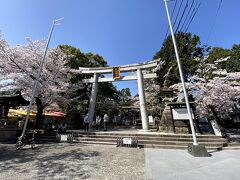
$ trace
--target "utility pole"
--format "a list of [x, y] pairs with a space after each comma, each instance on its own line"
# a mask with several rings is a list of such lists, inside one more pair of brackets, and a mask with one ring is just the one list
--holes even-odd
[[[199, 154], [192, 154], [192, 150], [193, 152], [196, 148], [197, 150], [195, 151], [198, 151], [199, 151], [199, 146], [199, 144], [198, 144], [195, 131], [194, 126], [192, 115], [190, 108], [189, 100], [188, 99], [188, 95], [186, 89], [184, 78], [182, 70], [182, 67], [178, 52], [178, 51], [174, 34], [173, 30], [169, 13], [168, 8], [167, 1], [169, 0], [164, 0], [166, 11], [168, 19], [170, 29], [173, 43], [175, 51], [175, 54], [177, 61], [180, 77], [183, 89], [186, 105], [188, 113], [189, 121], [190, 121], [190, 125], [192, 133], [193, 141], [193, 146], [189, 147], [188, 148], [189, 151], [191, 147], [191, 151], [190, 153], [195, 156], [199, 156], [200, 155]], [[207, 152], [206, 152], [204, 152], [200, 156], [205, 156], [209, 156]], [[205, 149], [205, 151], [207, 150], [201, 146], [200, 148], [201, 150], [200, 151], [204, 151], [204, 150], [201, 149]], [[207, 153], [207, 155], [205, 154]]]
[[60, 25], [59, 22], [60, 21], [64, 19], [65, 18], [59, 18], [61, 19], [54, 20], [51, 27], [47, 41], [43, 56], [40, 63], [40, 68], [39, 68], [37, 76], [32, 90], [32, 95], [31, 97], [29, 106], [28, 106], [26, 118], [24, 124], [24, 125], [21, 136], [19, 137], [19, 141], [16, 143], [20, 145], [20, 148], [22, 144], [22, 140], [25, 134], [29, 118], [31, 109], [32, 107], [33, 102], [37, 88], [41, 75], [44, 62], [47, 52], [50, 41], [52, 34], [53, 30], [56, 25]]

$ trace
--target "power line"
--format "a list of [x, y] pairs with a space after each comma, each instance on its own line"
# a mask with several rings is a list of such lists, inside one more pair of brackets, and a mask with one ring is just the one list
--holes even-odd
[[193, 7], [193, 9], [188, 17], [186, 21], [186, 24], [184, 28], [183, 26], [183, 30], [182, 28], [183, 32], [185, 32], [187, 27], [193, 16], [198, 4], [198, 3], [197, 1]]
[[[176, 0], [175, 1], [173, 10], [171, 14], [171, 20], [175, 11], [176, 6], [178, 1]], [[169, 28], [169, 27], [168, 25], [167, 31], [165, 35], [164, 42], [168, 34]]]
[[219, 3], [219, 5], [215, 15], [214, 20], [211, 27], [207, 37], [206, 44], [208, 44], [208, 42], [212, 33], [214, 27], [216, 22], [216, 20], [220, 10], [222, 2], [222, 0], [220, 0]]
[[183, 2], [183, 0], [181, 0], [181, 4], [180, 5], [175, 19], [173, 25], [173, 29], [175, 25], [178, 18], [178, 16], [180, 12]]
[[196, 15], [196, 14], [199, 9], [201, 5], [201, 2], [200, 2], [197, 7], [188, 25], [185, 31], [186, 33], [189, 28], [193, 20]]
[[188, 19], [192, 9], [193, 9], [193, 5], [195, 1], [196, 0], [192, 0], [192, 2], [186, 17], [185, 18], [185, 19], [180, 29], [180, 31], [182, 31], [184, 26], [187, 21], [187, 19]]
[[[173, 28], [177, 23], [177, 26], [175, 32], [176, 34], [178, 31], [180, 27], [180, 31], [186, 32], [189, 28], [199, 9], [201, 4], [202, 3], [197, 1], [199, 0], [192, 0], [191, 4], [189, 9], [188, 9], [190, 1], [188, 0], [187, 1], [183, 10], [182, 9], [183, 3], [184, 5], [183, 0], [181, 0], [181, 2], [179, 6], [178, 7], [177, 13], [174, 19]], [[173, 10], [171, 14], [171, 18], [173, 18], [175, 10], [176, 10], [177, 6], [177, 0], [175, 0], [175, 2]], [[167, 37], [169, 29], [169, 27], [168, 27], [164, 40], [165, 41]], [[180, 15], [181, 12], [181, 17], [178, 15]], [[180, 19], [178, 18], [180, 17]]]
[[188, 0], [186, 3], [183, 11], [180, 19], [178, 23], [177, 27], [175, 31], [175, 34], [178, 30], [180, 25], [185, 14], [186, 10], [188, 6]]

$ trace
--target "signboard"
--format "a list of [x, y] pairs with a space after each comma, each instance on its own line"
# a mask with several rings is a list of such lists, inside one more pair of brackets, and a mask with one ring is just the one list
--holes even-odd
[[62, 142], [66, 142], [68, 137], [68, 135], [61, 135], [61, 137], [60, 141]]
[[151, 116], [148, 116], [149, 121], [149, 125], [154, 125], [154, 121], [153, 116], [149, 115]]
[[126, 144], [131, 145], [132, 143], [132, 139], [130, 138], [123, 138], [123, 144]]
[[153, 116], [148, 116], [150, 124], [151, 123], [155, 122], [153, 120]]
[[[187, 108], [173, 108], [172, 111], [173, 119], [176, 120], [189, 120], [189, 118]], [[194, 118], [194, 117], [192, 109], [190, 108], [191, 113], [192, 115], [193, 120]]]
[[210, 120], [210, 122], [214, 131], [215, 135], [220, 136], [222, 135], [219, 127], [216, 121], [214, 120]]
[[113, 67], [112, 74], [113, 72], [113, 78], [115, 79], [119, 79], [120, 77], [120, 67]]

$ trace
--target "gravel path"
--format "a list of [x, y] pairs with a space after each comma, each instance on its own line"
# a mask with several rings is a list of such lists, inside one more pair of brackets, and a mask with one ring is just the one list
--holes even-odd
[[127, 180], [136, 179], [138, 180], [145, 179], [145, 158], [143, 149], [129, 148], [117, 148], [113, 146], [73, 144], [51, 144], [39, 145], [35, 150], [31, 150], [30, 147], [25, 146], [23, 150], [19, 151], [15, 150], [14, 145], [10, 144], [0, 144], [0, 179], [45, 179], [77, 179], [110, 180], [121, 180], [125, 179]]

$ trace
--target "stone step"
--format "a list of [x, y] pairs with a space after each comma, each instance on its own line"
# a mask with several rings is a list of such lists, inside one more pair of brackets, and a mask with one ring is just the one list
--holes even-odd
[[[154, 148], [175, 149], [187, 149], [187, 145], [192, 143], [192, 136], [189, 134], [166, 134], [154, 133], [150, 134], [140, 133], [123, 133], [101, 132], [89, 132], [87, 133], [83, 132], [73, 132], [74, 136], [74, 143], [93, 144], [112, 145], [116, 146], [118, 138], [127, 137], [138, 137], [138, 142], [141, 147], [150, 148]], [[198, 135], [197, 137], [199, 143], [205, 145], [207, 149], [215, 150], [220, 149], [224, 146], [227, 146], [227, 140], [219, 136], [207, 135]], [[35, 137], [37, 143], [45, 143], [56, 142], [56, 134], [45, 135], [43, 134], [36, 134]]]
[[[193, 142], [191, 141], [157, 141], [150, 140], [152, 141], [146, 140], [139, 140], [138, 143], [141, 144], [153, 144], [160, 145], [158, 144], [165, 145], [170, 145], [174, 144], [183, 145], [191, 144]], [[74, 142], [87, 142], [85, 141], [100, 142], [107, 143], [111, 142], [116, 144], [117, 139], [111, 138], [106, 138], [102, 139], [98, 138], [74, 138]], [[226, 146], [226, 144], [222, 142], [209, 142], [199, 141], [200, 145], [201, 144], [212, 146]], [[56, 142], [56, 138], [36, 138], [36, 142]]]
[[52, 136], [46, 135], [36, 135], [33, 137], [38, 138], [50, 138], [48, 139], [56, 138], [56, 135], [50, 135]]
[[[116, 143], [110, 142], [103, 142], [89, 141], [83, 141], [79, 142], [76, 143], [78, 143], [83, 144], [92, 144], [105, 145], [111, 145], [116, 146]], [[74, 143], [75, 143], [77, 142], [75, 140]]]
[[155, 145], [151, 144], [151, 146], [149, 143], [148, 145], [144, 145], [144, 148], [152, 148], [167, 149], [183, 149], [181, 150], [186, 149], [187, 149], [187, 146], [177, 145]]
[[[157, 138], [150, 138], [138, 137], [138, 140], [141, 141], [158, 142], [169, 142], [173, 141], [184, 142], [192, 142], [192, 139], [190, 138]], [[84, 138], [91, 139], [95, 139], [99, 140], [104, 141], [104, 139], [113, 139], [115, 142], [119, 137], [99, 136], [100, 137], [85, 136], [75, 137], [74, 135], [74, 139], [79, 139]], [[227, 143], [227, 140], [223, 139], [198, 139], [198, 142], [221, 143]], [[48, 141], [48, 140], [52, 141], [56, 140], [56, 136], [38, 136], [34, 138], [37, 140]], [[134, 137], [133, 135], [132, 137]]]
[[223, 147], [223, 150], [240, 150], [240, 146], [229, 146], [231, 147], [226, 146], [228, 147]]
[[54, 141], [55, 140], [56, 142], [56, 137], [35, 137], [36, 140], [39, 141], [37, 140], [48, 141], [49, 140], [50, 141]]
[[[144, 145], [144, 148], [151, 148], [166, 149], [178, 149], [187, 150], [187, 146], [179, 145]], [[205, 146], [207, 150], [217, 150], [222, 149], [221, 147]]]
[[[91, 135], [97, 135], [114, 136], [135, 136], [154, 137], [174, 137], [183, 138], [190, 137], [191, 139], [192, 135], [190, 134], [169, 134], [153, 133], [148, 133], [150, 132], [144, 133], [125, 133], [113, 132], [115, 133], [109, 132], [87, 132], [89, 133], [83, 132], [75, 132], [73, 131], [74, 136], [86, 135], [90, 136]], [[197, 138], [210, 138], [215, 139], [222, 138], [221, 136], [209, 135], [197, 135]]]
[[[140, 136], [136, 136], [131, 134], [130, 136], [125, 136], [125, 134], [120, 136], [115, 135], [97, 134], [98, 135], [94, 134], [85, 133], [81, 134], [74, 134], [74, 138], [90, 138], [95, 139], [93, 138], [100, 139], [107, 139], [111, 138], [115, 140], [118, 138], [127, 137], [137, 137], [139, 141], [140, 140], [157, 141], [175, 141], [192, 142], [192, 138], [187, 136], [187, 137], [164, 136], [155, 136], [151, 137], [142, 135]], [[198, 138], [198, 141], [201, 142], [217, 142], [226, 143], [227, 141], [226, 139], [222, 138], [209, 138], [203, 137], [205, 138]], [[56, 139], [56, 135], [52, 134], [53, 135], [36, 134], [38, 135], [35, 135], [35, 139], [42, 140], [54, 140]]]
[[225, 150], [240, 150], [240, 142], [231, 142], [229, 143], [228, 143], [226, 147], [222, 148]]
[[[165, 145], [187, 145], [192, 143], [192, 141], [180, 142], [182, 141], [155, 141], [151, 140], [153, 141], [145, 140], [138, 140], [138, 142], [140, 145], [151, 144], [155, 144], [160, 145], [158, 144]], [[96, 138], [75, 138], [74, 140], [77, 142], [87, 141], [102, 142], [111, 142], [116, 143], [117, 141], [117, 139], [107, 138], [109, 139], [105, 138], [104, 139]], [[199, 144], [202, 144], [210, 146], [223, 146], [224, 144], [225, 143], [217, 142], [202, 142]]]
[[240, 143], [238, 142], [230, 142], [229, 144], [228, 142], [228, 147], [240, 147]]
[[55, 139], [35, 139], [35, 140], [38, 144], [40, 142], [44, 143], [53, 142], [57, 142], [57, 140]]
[[[139, 147], [144, 148], [152, 148], [167, 149], [180, 149], [187, 150], [187, 145], [160, 145], [150, 144], [146, 144], [144, 145], [139, 145]], [[83, 141], [78, 143], [83, 144], [89, 144], [104, 145], [109, 145], [116, 146], [116, 143], [109, 142], [105, 142], [89, 141]], [[206, 146], [206, 149], [209, 150], [218, 150], [222, 148], [223, 147], [213, 146]]]
[[[92, 138], [99, 138], [103, 139], [106, 138], [111, 138], [116, 139], [120, 137], [137, 137], [138, 139], [147, 140], [162, 140], [162, 141], [166, 140], [171, 141], [171, 140], [188, 141], [192, 141], [192, 138], [190, 137], [183, 137], [179, 138], [175, 137], [161, 137], [156, 136], [154, 137], [136, 136], [133, 135], [129, 136], [118, 136], [100, 135], [95, 135], [89, 134], [75, 135], [74, 133], [74, 137], [77, 138], [85, 138], [83, 137]], [[213, 138], [199, 138], [199, 141], [216, 142], [214, 141], [221, 142], [226, 142], [227, 140], [223, 138], [217, 138], [219, 139]], [[56, 137], [56, 135], [48, 135], [38, 134], [40, 135], [35, 135], [35, 138], [48, 139], [55, 139]]]
[[[91, 133], [77, 133], [79, 134], [74, 134], [74, 136], [87, 136], [91, 137], [89, 136], [97, 137], [101, 136], [104, 137], [102, 136], [110, 137], [108, 136], [119, 137], [124, 137], [122, 136], [129, 137], [136, 137], [153, 138], [164, 138], [162, 137], [168, 138], [166, 137], [175, 138], [188, 138], [192, 139], [192, 136], [188, 135], [189, 136], [179, 135], [161, 135], [163, 134], [157, 135], [153, 135], [137, 134], [123, 134], [125, 133], [119, 134], [107, 134], [101, 133], [97, 134]], [[197, 136], [198, 139], [225, 139], [219, 136]]]
[[[192, 138], [190, 137], [183, 137], [179, 138], [173, 137], [153, 137], [137, 136], [117, 136], [101, 135], [89, 135], [85, 134], [87, 135], [78, 135], [73, 137], [83, 138], [81, 137], [94, 138], [112, 138], [116, 139], [120, 137], [132, 137], [136, 138], [137, 137], [140, 141], [140, 139], [143, 140], [154, 140], [158, 141], [156, 140], [163, 141], [192, 141]], [[227, 140], [223, 138], [199, 138], [198, 141], [200, 142], [204, 141], [209, 142], [223, 142], [223, 143], [227, 142]]]

